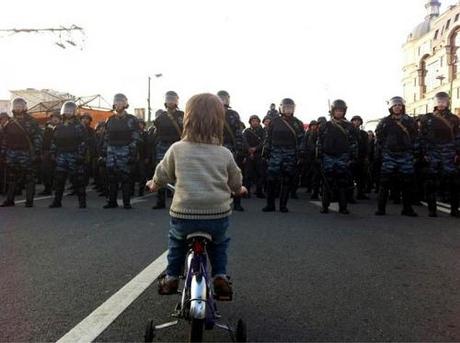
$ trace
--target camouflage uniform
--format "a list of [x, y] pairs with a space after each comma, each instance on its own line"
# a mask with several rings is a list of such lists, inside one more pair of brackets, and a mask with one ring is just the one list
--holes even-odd
[[402, 214], [411, 215], [416, 215], [411, 206], [412, 202], [412, 194], [414, 174], [415, 171], [414, 166], [415, 153], [417, 148], [417, 129], [415, 120], [407, 115], [403, 114], [401, 119], [397, 119], [390, 115], [381, 120], [376, 130], [376, 152], [379, 160], [381, 160], [380, 179], [379, 201], [377, 214], [385, 214], [385, 209], [390, 187], [391, 184], [400, 181], [403, 198], [403, 210]]
[[4, 132], [1, 147], [1, 154], [6, 162], [8, 190], [6, 199], [3, 206], [13, 206], [16, 187], [20, 182], [25, 183], [26, 189], [26, 207], [32, 207], [35, 190], [35, 166], [36, 160], [40, 158], [42, 143], [42, 132], [38, 125], [37, 121], [28, 114], [24, 114], [21, 118], [13, 118], [8, 120], [4, 127]]
[[106, 165], [108, 178], [109, 196], [107, 208], [117, 207], [117, 198], [119, 183], [121, 183], [123, 201], [125, 208], [130, 208], [130, 199], [132, 188], [132, 178], [133, 170], [136, 161], [138, 145], [140, 138], [139, 127], [137, 118], [129, 114], [125, 111], [124, 113], [112, 115], [106, 122], [102, 152], [102, 156], [106, 158]]
[[62, 198], [64, 191], [67, 178], [68, 176], [78, 197], [80, 208], [86, 208], [85, 177], [85, 158], [87, 151], [87, 131], [83, 125], [74, 117], [68, 119], [64, 119], [63, 123], [58, 124], [54, 130], [51, 146], [51, 153], [55, 158], [56, 163], [55, 174], [55, 197], [53, 202], [49, 207], [61, 207]]
[[427, 161], [426, 172], [425, 190], [426, 198], [431, 216], [436, 216], [436, 194], [441, 180], [445, 181], [450, 191], [450, 198], [452, 214], [458, 214], [460, 183], [460, 178], [459, 168], [455, 162], [456, 156], [460, 156], [460, 122], [459, 118], [448, 110], [441, 113], [429, 113], [422, 117], [420, 123], [420, 148]]
[[276, 189], [281, 185], [280, 202], [280, 210], [287, 211], [287, 204], [295, 175], [299, 159], [303, 159], [304, 155], [304, 143], [305, 133], [303, 124], [300, 120], [293, 116], [282, 116], [273, 118], [269, 126], [266, 140], [264, 146], [264, 157], [268, 158], [267, 179], [267, 206], [264, 211], [274, 209]]
[[323, 212], [327, 213], [333, 194], [337, 193], [340, 211], [347, 212], [347, 194], [352, 186], [352, 179], [351, 168], [352, 164], [356, 162], [358, 156], [357, 131], [349, 121], [345, 120], [340, 120], [332, 119], [320, 127], [317, 143], [317, 151], [318, 157], [321, 163], [321, 168], [323, 176], [322, 199]]

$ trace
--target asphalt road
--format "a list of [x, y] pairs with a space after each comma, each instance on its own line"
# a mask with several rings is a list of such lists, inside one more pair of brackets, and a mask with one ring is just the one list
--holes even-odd
[[[328, 215], [319, 214], [319, 207], [301, 193], [301, 200], [290, 200], [290, 213], [262, 213], [263, 201], [255, 199], [242, 201], [247, 212], [233, 214], [230, 231], [231, 241], [229, 267], [234, 286], [234, 302], [219, 304], [219, 310], [231, 324], [242, 318], [247, 322], [249, 340], [258, 341], [460, 341], [460, 221], [441, 213], [439, 218], [428, 218], [426, 208], [417, 208], [420, 218], [400, 217], [398, 207], [390, 206], [386, 217], [373, 216], [375, 202], [367, 201], [351, 207], [352, 215], [345, 216], [332, 212]], [[76, 198], [66, 197], [63, 209], [47, 209], [50, 199], [38, 200], [34, 209], [25, 209], [21, 203], [14, 208], [0, 209], [0, 341], [57, 341], [165, 251], [169, 217], [167, 211], [152, 211], [153, 197], [137, 199], [133, 210], [102, 210], [103, 199], [90, 192], [87, 210], [78, 210]], [[142, 341], [146, 322], [151, 317], [157, 325], [168, 321], [178, 297], [157, 295], [155, 282], [117, 318], [96, 340], [100, 342], [117, 341]], [[160, 341], [182, 341], [187, 339], [188, 326], [184, 323], [177, 327], [159, 332], [156, 339]], [[230, 339], [224, 331], [205, 332], [206, 341], [222, 341]]]

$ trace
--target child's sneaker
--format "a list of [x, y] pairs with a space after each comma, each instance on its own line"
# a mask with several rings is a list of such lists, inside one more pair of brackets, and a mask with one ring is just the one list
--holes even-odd
[[179, 285], [179, 279], [177, 278], [169, 277], [166, 275], [164, 275], [159, 278], [158, 283], [158, 293], [161, 295], [168, 295], [177, 294]]
[[222, 276], [219, 276], [215, 277], [213, 282], [214, 288], [214, 296], [216, 300], [223, 301], [231, 301], [233, 293], [232, 289], [232, 285], [231, 283], [226, 277]]

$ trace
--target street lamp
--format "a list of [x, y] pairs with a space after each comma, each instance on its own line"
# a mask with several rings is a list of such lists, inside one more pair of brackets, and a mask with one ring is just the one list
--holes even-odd
[[443, 84], [443, 81], [446, 77], [442, 75], [440, 75], [435, 78], [438, 80], [440, 80], [440, 86], [444, 85]]
[[[150, 125], [151, 119], [151, 78], [149, 75], [148, 80], [148, 96], [147, 100], [148, 104], [148, 122]], [[161, 73], [156, 73], [158, 74], [154, 74], [154, 75], [157, 79], [163, 76], [163, 74]]]

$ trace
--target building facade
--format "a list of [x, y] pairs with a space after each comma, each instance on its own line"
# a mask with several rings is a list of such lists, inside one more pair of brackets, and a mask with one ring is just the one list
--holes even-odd
[[10, 113], [10, 100], [0, 100], [0, 113], [4, 112], [9, 113]]
[[444, 13], [440, 14], [441, 3], [437, 0], [428, 0], [425, 5], [427, 12], [425, 19], [412, 31], [403, 47], [404, 58], [403, 77], [403, 95], [406, 100], [407, 112], [414, 115], [424, 114], [433, 110], [433, 97], [437, 92], [444, 91], [451, 94], [452, 102], [451, 107], [453, 112], [460, 116], [460, 1], [455, 5], [449, 7]]

